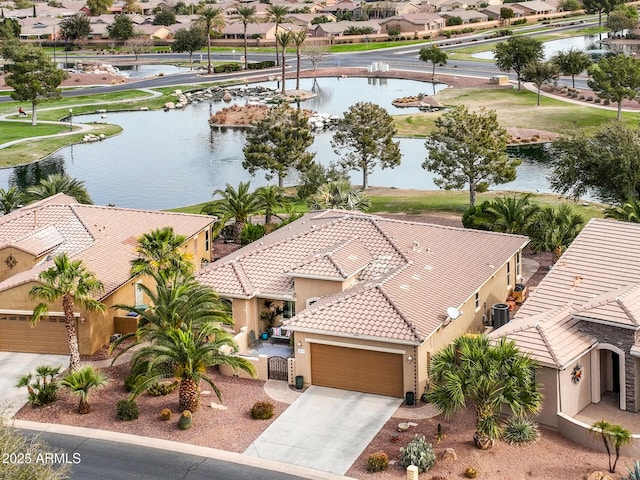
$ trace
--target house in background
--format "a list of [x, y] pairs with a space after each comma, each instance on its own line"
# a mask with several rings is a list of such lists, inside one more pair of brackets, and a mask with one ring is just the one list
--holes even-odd
[[[640, 248], [640, 224], [594, 218], [588, 223], [517, 313], [513, 320], [490, 334], [493, 339], [505, 337], [514, 341], [521, 350], [531, 355], [540, 365], [535, 379], [542, 384], [544, 397], [543, 409], [537, 420], [575, 439], [576, 423], [574, 417], [591, 404], [596, 404], [607, 398], [621, 410], [640, 412]], [[588, 430], [583, 436], [589, 438]]]
[[267, 327], [259, 318], [266, 300], [283, 307], [283, 329], [293, 331], [295, 358], [289, 378], [302, 375], [304, 383], [400, 397], [410, 392], [418, 397], [425, 389], [431, 355], [463, 333], [482, 331], [487, 314], [493, 304], [504, 301], [520, 278], [520, 254], [528, 242], [526, 237], [396, 220], [355, 212], [330, 210], [313, 212], [204, 268], [196, 276], [198, 281], [215, 289], [220, 296], [231, 301], [236, 332], [243, 327], [258, 334]]
[[58, 194], [0, 217], [0, 333], [0, 350], [18, 352], [68, 354], [68, 343], [61, 302], [50, 306], [50, 315], [33, 328], [29, 325], [33, 310], [38, 301], [29, 299], [29, 290], [38, 283], [37, 276], [52, 265], [52, 258], [65, 252], [72, 260], [82, 260], [88, 270], [94, 273], [105, 287], [98, 299], [107, 306], [106, 314], [86, 311], [76, 305], [76, 315], [79, 319], [78, 334], [80, 353], [84, 355], [93, 354], [109, 341], [110, 335], [136, 330], [136, 319], [109, 307], [115, 304], [142, 305], [147, 303], [139, 284], [148, 280], [143, 277], [130, 277], [130, 261], [138, 256], [135, 252], [138, 237], [153, 230], [170, 226], [178, 233], [187, 237], [183, 247], [199, 264], [212, 260], [211, 226], [216, 217], [79, 204], [72, 197]]
[[411, 13], [413, 14], [402, 15], [390, 17], [379, 21], [383, 33], [388, 33], [390, 29], [395, 29], [403, 33], [426, 32], [446, 27], [446, 20], [437, 14], [427, 13]]

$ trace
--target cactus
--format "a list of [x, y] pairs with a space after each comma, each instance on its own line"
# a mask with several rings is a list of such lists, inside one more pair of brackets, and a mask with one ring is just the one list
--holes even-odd
[[402, 466], [407, 467], [413, 465], [417, 466], [420, 474], [421, 473], [427, 472], [435, 462], [436, 458], [431, 444], [426, 442], [424, 435], [420, 435], [416, 434], [411, 442], [405, 447], [400, 449], [402, 455], [401, 462]]
[[389, 464], [389, 460], [387, 455], [384, 451], [380, 451], [369, 455], [367, 463], [367, 472], [377, 472], [386, 470]]
[[188, 410], [184, 410], [181, 415], [179, 419], [178, 425], [181, 430], [186, 430], [190, 428], [192, 424], [192, 415], [190, 411]]
[[169, 420], [171, 417], [172, 413], [170, 409], [166, 408], [165, 408], [161, 411], [160, 415], [161, 419], [165, 421]]
[[465, 477], [468, 478], [476, 478], [478, 472], [477, 471], [474, 467], [468, 467], [465, 471]]

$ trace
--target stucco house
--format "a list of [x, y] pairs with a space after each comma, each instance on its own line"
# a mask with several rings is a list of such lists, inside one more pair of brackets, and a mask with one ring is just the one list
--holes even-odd
[[78, 337], [81, 354], [92, 355], [109, 341], [111, 335], [135, 330], [136, 320], [123, 312], [110, 308], [113, 304], [143, 305], [147, 302], [139, 285], [147, 279], [129, 276], [130, 263], [136, 256], [135, 249], [138, 237], [153, 230], [169, 226], [187, 238], [183, 247], [199, 264], [212, 260], [211, 226], [216, 217], [79, 204], [72, 197], [58, 194], [0, 217], [0, 350], [20, 352], [68, 354], [68, 343], [61, 302], [50, 306], [50, 314], [32, 329], [29, 322], [34, 307], [38, 302], [29, 298], [29, 292], [37, 283], [38, 274], [51, 266], [53, 257], [64, 252], [73, 260], [79, 259], [105, 286], [98, 299], [107, 306], [107, 313], [88, 312], [77, 306], [75, 314], [79, 318]]
[[411, 32], [409, 33], [437, 30], [446, 26], [446, 20], [437, 14], [425, 13], [411, 13], [413, 14], [401, 15], [391, 17], [378, 21], [382, 28], [383, 33], [388, 33], [391, 28], [391, 30], [396, 29], [403, 33]]
[[487, 314], [494, 303], [505, 301], [512, 287], [520, 280], [520, 253], [529, 241], [526, 237], [389, 219], [373, 215], [339, 210], [310, 212], [298, 220], [203, 268], [195, 277], [202, 283], [212, 287], [224, 298], [230, 300], [237, 333], [244, 327], [259, 333], [266, 328], [259, 317], [266, 299], [283, 307], [283, 329], [292, 331], [295, 354], [290, 377], [302, 375], [304, 383], [399, 397], [412, 393], [417, 397], [424, 392], [431, 355], [463, 333], [483, 331]]
[[604, 396], [614, 399], [620, 410], [635, 412], [640, 410], [640, 252], [640, 224], [601, 219], [592, 219], [553, 267], [510, 322], [490, 334], [492, 338], [506, 337], [515, 341], [518, 347], [540, 363], [535, 379], [543, 385], [544, 400], [543, 409], [538, 419], [541, 423], [557, 428], [562, 432], [570, 429], [571, 418], [592, 403], [600, 403]]

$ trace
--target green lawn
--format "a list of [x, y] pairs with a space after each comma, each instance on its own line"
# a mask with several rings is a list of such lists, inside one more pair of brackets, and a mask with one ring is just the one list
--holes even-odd
[[2, 121], [0, 124], [0, 143], [3, 143], [23, 138], [34, 137], [57, 134], [58, 133], [68, 131], [68, 126], [64, 125], [56, 125], [40, 124], [36, 126], [31, 126], [30, 122], [14, 122]]

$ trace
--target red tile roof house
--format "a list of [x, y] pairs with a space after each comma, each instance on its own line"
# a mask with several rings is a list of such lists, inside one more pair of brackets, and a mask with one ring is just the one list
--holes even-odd
[[31, 329], [29, 321], [37, 301], [29, 299], [29, 292], [37, 283], [38, 274], [52, 265], [51, 257], [65, 252], [73, 260], [80, 258], [105, 286], [99, 298], [107, 307], [106, 314], [84, 311], [76, 306], [76, 314], [79, 319], [78, 334], [80, 353], [86, 355], [93, 354], [109, 341], [111, 335], [136, 330], [136, 319], [109, 307], [114, 304], [139, 305], [148, 303], [138, 285], [148, 279], [129, 276], [130, 263], [136, 256], [135, 250], [138, 236], [156, 229], [171, 225], [176, 232], [187, 237], [184, 248], [196, 261], [211, 260], [211, 226], [216, 217], [78, 204], [72, 197], [58, 194], [0, 217], [0, 350], [20, 352], [68, 354], [68, 344], [61, 303], [50, 306], [50, 316]]
[[[290, 363], [289, 382], [302, 375], [304, 383], [400, 397], [411, 391], [416, 399], [426, 387], [430, 356], [463, 333], [484, 331], [483, 318], [495, 302], [504, 302], [520, 275], [520, 253], [529, 241], [526, 237], [395, 220], [354, 212], [329, 210], [309, 213], [292, 223], [202, 269], [196, 277], [201, 283], [211, 286], [223, 297], [231, 300], [236, 330], [261, 332], [265, 327], [259, 318], [265, 300], [272, 300], [284, 306], [284, 328], [292, 330], [296, 358]], [[453, 307], [461, 314], [455, 320], [447, 315], [448, 307]]]
[[[590, 405], [601, 402], [603, 396], [619, 399], [619, 409], [634, 412], [640, 411], [640, 249], [640, 224], [593, 218], [586, 226], [518, 311], [513, 320], [490, 334], [492, 338], [506, 337], [515, 341], [521, 350], [530, 354], [540, 365], [535, 377], [543, 386], [544, 400], [543, 409], [537, 419], [540, 423], [556, 428], [569, 438], [591, 448], [595, 447], [588, 426], [573, 418]], [[636, 438], [634, 455], [640, 455], [640, 447]]]

